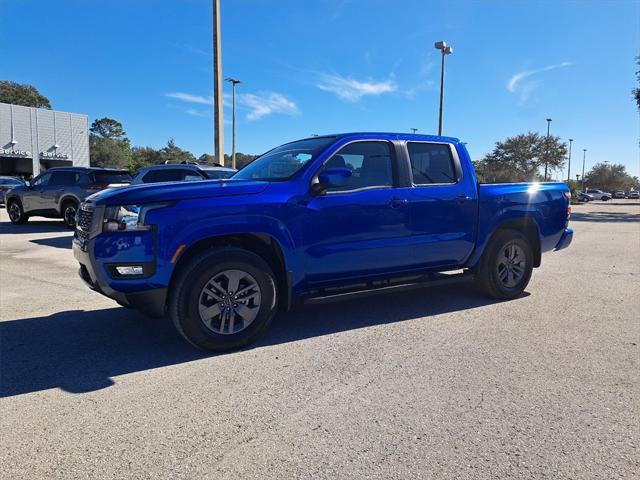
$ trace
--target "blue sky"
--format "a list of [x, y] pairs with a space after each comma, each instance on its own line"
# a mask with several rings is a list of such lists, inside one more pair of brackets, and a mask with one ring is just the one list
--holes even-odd
[[[587, 149], [587, 169], [597, 161], [624, 163], [633, 175], [640, 175], [639, 116], [629, 91], [636, 85], [634, 57], [640, 53], [640, 1], [452, 1], [448, 2], [363, 0], [222, 0], [223, 75], [239, 78], [237, 136], [238, 151], [257, 154], [280, 143], [315, 133], [367, 130], [437, 132], [440, 55], [432, 46], [435, 40], [445, 40], [454, 47], [454, 55], [447, 57], [444, 133], [465, 140], [474, 159], [488, 152], [497, 140], [530, 130], [546, 133], [546, 117], [553, 118], [551, 133], [573, 139], [573, 160], [581, 163], [583, 147]], [[90, 118], [108, 116], [122, 121], [134, 145], [162, 146], [169, 137], [197, 155], [212, 150], [211, 0], [112, 0], [108, 2], [0, 0], [2, 23], [0, 31], [0, 78], [33, 84], [50, 98], [55, 109], [89, 114]], [[225, 107], [225, 151], [231, 152], [231, 108]]]

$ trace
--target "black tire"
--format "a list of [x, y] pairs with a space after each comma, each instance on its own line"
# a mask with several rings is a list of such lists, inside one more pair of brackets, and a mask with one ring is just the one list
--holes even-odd
[[[253, 342], [264, 333], [271, 323], [276, 312], [277, 294], [275, 277], [270, 267], [262, 258], [251, 252], [236, 247], [224, 247], [209, 250], [201, 253], [190, 259], [186, 265], [182, 266], [171, 286], [168, 298], [168, 312], [176, 328], [185, 339], [196, 347], [212, 351], [226, 351], [236, 349]], [[206, 325], [200, 314], [203, 299], [209, 299], [204, 290], [217, 275], [222, 275], [229, 271], [240, 271], [247, 274], [259, 288], [260, 302], [256, 309], [258, 313], [253, 320], [237, 332], [217, 333], [211, 327]], [[227, 330], [231, 329], [233, 324], [227, 320]], [[224, 331], [224, 320], [217, 326]], [[235, 315], [236, 321], [240, 318], [233, 310], [230, 315]], [[229, 295], [228, 300], [234, 302]]]
[[9, 201], [7, 205], [7, 209], [9, 216], [11, 222], [17, 225], [24, 224], [28, 221], [29, 217], [24, 211], [20, 201], [16, 199]]
[[61, 211], [63, 220], [66, 226], [71, 229], [75, 229], [76, 224], [75, 220], [75, 216], [78, 208], [77, 202], [70, 200], [66, 200], [62, 205]]
[[[495, 232], [481, 259], [476, 274], [476, 283], [480, 290], [488, 296], [499, 299], [512, 299], [520, 296], [530, 281], [533, 268], [533, 252], [530, 242], [524, 234], [517, 230], [506, 229]], [[512, 271], [507, 271], [507, 283], [501, 278], [505, 271], [504, 261], [506, 249], [514, 245], [522, 253], [524, 264], [518, 263], [518, 272], [522, 272], [515, 281], [515, 275], [509, 278]], [[506, 284], [513, 281], [515, 284]]]

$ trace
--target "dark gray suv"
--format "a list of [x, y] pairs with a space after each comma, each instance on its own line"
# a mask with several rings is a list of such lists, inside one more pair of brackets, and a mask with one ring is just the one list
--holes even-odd
[[33, 179], [27, 185], [14, 187], [6, 195], [6, 206], [11, 222], [15, 224], [23, 224], [27, 222], [30, 216], [41, 216], [53, 218], [62, 218], [68, 227], [74, 228], [76, 211], [80, 203], [90, 195], [108, 187], [112, 187], [130, 185], [132, 178], [127, 170], [123, 170], [93, 167], [59, 167], [50, 169]]

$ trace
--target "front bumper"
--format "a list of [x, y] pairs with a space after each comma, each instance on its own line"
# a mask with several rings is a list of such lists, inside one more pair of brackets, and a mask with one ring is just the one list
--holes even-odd
[[150, 316], [160, 316], [164, 315], [167, 293], [167, 288], [161, 285], [156, 285], [152, 278], [126, 279], [115, 279], [110, 276], [108, 266], [114, 263], [127, 263], [129, 255], [124, 252], [113, 252], [110, 257], [96, 260], [96, 248], [104, 257], [105, 251], [103, 244], [96, 246], [96, 238], [88, 239], [80, 239], [74, 236], [72, 248], [74, 256], [80, 265], [79, 275], [89, 288], [116, 301], [123, 306], [137, 309]]
[[572, 243], [573, 235], [573, 230], [571, 227], [567, 227], [563, 233], [560, 239], [554, 249], [554, 251], [558, 251], [567, 248]]

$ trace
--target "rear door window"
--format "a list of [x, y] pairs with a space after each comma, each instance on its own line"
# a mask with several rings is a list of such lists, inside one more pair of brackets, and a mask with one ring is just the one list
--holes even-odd
[[446, 144], [410, 142], [407, 145], [409, 154], [414, 185], [445, 184], [457, 183], [457, 182], [450, 146]]
[[54, 186], [66, 186], [75, 185], [77, 178], [77, 173], [73, 172], [53, 172], [49, 185]]
[[96, 183], [106, 184], [130, 183], [132, 180], [132, 176], [125, 172], [97, 172], [94, 174], [96, 179]]
[[175, 182], [182, 181], [184, 174], [182, 169], [166, 168], [168, 169], [162, 169], [152, 170], [146, 173], [143, 178], [143, 183], [170, 182]]

